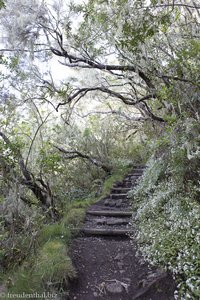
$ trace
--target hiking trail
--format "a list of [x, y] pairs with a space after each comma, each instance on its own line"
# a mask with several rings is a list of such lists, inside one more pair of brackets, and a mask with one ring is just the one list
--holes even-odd
[[170, 300], [174, 299], [174, 291], [176, 286], [171, 275], [147, 264], [141, 256], [137, 254], [137, 245], [134, 239], [134, 229], [130, 222], [134, 222], [133, 212], [127, 194], [137, 183], [144, 170], [144, 166], [137, 166], [120, 182], [116, 182], [107, 197], [92, 205], [87, 211], [85, 222], [78, 237], [74, 239], [71, 246], [70, 255], [74, 265], [77, 270], [77, 278], [70, 286], [69, 300], [98, 300], [102, 299], [107, 300]]

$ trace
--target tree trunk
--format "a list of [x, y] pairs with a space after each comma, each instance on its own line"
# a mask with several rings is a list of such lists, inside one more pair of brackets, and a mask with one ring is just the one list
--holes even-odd
[[[32, 191], [35, 196], [39, 201], [41, 205], [43, 210], [48, 213], [49, 216], [55, 220], [58, 218], [58, 213], [56, 209], [55, 208], [53, 201], [53, 196], [50, 189], [49, 185], [44, 183], [45, 182], [41, 179], [39, 180], [42, 186], [42, 187], [37, 183], [35, 179], [33, 174], [28, 170], [25, 164], [22, 156], [20, 150], [17, 150], [15, 154], [16, 158], [17, 158], [19, 167], [23, 176], [24, 177], [19, 177], [19, 182], [23, 185], [24, 185], [29, 189]], [[8, 146], [12, 146], [12, 144], [5, 134], [2, 132], [0, 132], [0, 135]]]

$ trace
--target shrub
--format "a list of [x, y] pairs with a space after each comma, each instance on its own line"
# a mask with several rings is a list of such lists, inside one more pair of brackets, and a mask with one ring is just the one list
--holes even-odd
[[200, 299], [200, 276], [199, 272], [200, 266], [200, 254], [199, 250], [200, 236], [200, 226], [199, 222], [200, 210], [200, 206], [197, 201], [198, 189], [196, 185], [196, 178], [187, 180], [188, 174], [196, 172], [197, 167], [188, 160], [186, 151], [179, 146], [180, 139], [177, 138], [177, 142], [163, 156], [156, 160], [152, 158], [148, 164], [148, 168], [144, 174], [139, 185], [132, 192], [132, 197], [134, 197], [133, 206], [137, 212], [136, 216], [137, 228], [137, 239], [139, 243], [139, 247], [146, 259], [153, 264], [157, 264], [172, 272], [178, 283], [178, 291], [175, 296], [182, 300], [191, 299]]

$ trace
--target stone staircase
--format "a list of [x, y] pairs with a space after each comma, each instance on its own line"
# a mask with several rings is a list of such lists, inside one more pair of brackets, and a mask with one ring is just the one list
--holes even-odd
[[128, 192], [136, 185], [138, 180], [143, 173], [145, 166], [136, 166], [124, 179], [123, 181], [116, 182], [111, 190], [111, 193], [105, 198], [90, 207], [86, 214], [86, 219], [83, 227], [81, 231], [84, 235], [91, 236], [119, 236], [128, 237], [131, 232], [131, 217], [132, 215], [130, 202], [127, 196]]
[[110, 193], [106, 198], [102, 199], [90, 207], [86, 214], [86, 219], [80, 234], [74, 239], [70, 249], [70, 254], [73, 264], [77, 271], [77, 279], [71, 284], [69, 294], [66, 300], [158, 300], [173, 300], [176, 286], [171, 275], [160, 270], [144, 261], [144, 258], [137, 252], [137, 243], [131, 231], [133, 230], [131, 225], [133, 213], [131, 209], [131, 204], [126, 194], [136, 185], [138, 180], [144, 171], [144, 167], [139, 167], [134, 167], [130, 173], [125, 177], [123, 181], [115, 183]]

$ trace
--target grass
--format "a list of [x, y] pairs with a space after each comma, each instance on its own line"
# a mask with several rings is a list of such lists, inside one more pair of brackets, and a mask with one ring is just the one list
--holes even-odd
[[[107, 178], [104, 183], [101, 197], [88, 199], [78, 200], [67, 204], [65, 209], [66, 213], [63, 214], [63, 218], [57, 223], [44, 225], [39, 231], [35, 239], [35, 251], [24, 260], [21, 266], [15, 268], [7, 277], [7, 292], [14, 294], [23, 294], [23, 292], [30, 294], [35, 292], [40, 293], [45, 292], [56, 292], [62, 294], [64, 288], [66, 292], [70, 281], [76, 277], [76, 272], [73, 266], [70, 258], [68, 254], [68, 250], [72, 237], [74, 237], [74, 228], [76, 229], [80, 228], [84, 221], [86, 209], [94, 203], [107, 195], [115, 182], [121, 180], [128, 171], [128, 167], [123, 167], [113, 172], [115, 173]], [[5, 300], [10, 298], [6, 297]]]
[[70, 229], [66, 228], [63, 223], [57, 223], [55, 224], [45, 225], [40, 232], [38, 236], [37, 241], [38, 245], [40, 246], [52, 240], [60, 240], [68, 244], [71, 239], [71, 234]]
[[45, 287], [59, 287], [62, 285], [68, 286], [69, 280], [74, 278], [76, 275], [75, 269], [72, 265], [71, 259], [69, 258], [67, 248], [63, 242], [59, 240], [51, 240], [44, 244], [44, 246], [39, 250], [34, 269], [35, 276], [39, 277]]
[[[25, 261], [15, 274], [10, 283], [12, 287], [9, 287], [7, 292], [11, 294], [23, 294], [23, 292], [27, 294], [42, 293], [45, 291], [58, 292], [61, 287], [67, 287], [70, 281], [76, 277], [76, 272], [68, 255], [67, 247], [63, 241], [54, 239], [47, 242], [40, 248], [36, 256], [32, 257]], [[28, 299], [35, 299], [34, 297]], [[10, 299], [8, 297], [4, 299]]]
[[64, 216], [63, 221], [64, 225], [68, 228], [76, 228], [80, 227], [80, 225], [84, 222], [85, 216], [85, 209], [83, 208], [73, 208]]
[[107, 178], [104, 183], [103, 188], [102, 196], [100, 197], [105, 197], [106, 195], [110, 193], [110, 191], [113, 186], [115, 182], [123, 180], [124, 176], [132, 169], [132, 167], [127, 165], [128, 166], [120, 166], [117, 168], [113, 170], [113, 174], [108, 177]]
[[[42, 228], [38, 233], [35, 241], [36, 253], [24, 260], [21, 266], [12, 270], [5, 280], [7, 285], [7, 293], [14, 294], [23, 294], [23, 292], [28, 294], [39, 293], [43, 293], [44, 291], [62, 293], [64, 288], [66, 291], [70, 281], [76, 277], [76, 272], [73, 266], [70, 258], [68, 254], [68, 249], [72, 238], [73, 228], [79, 228], [84, 220], [85, 216], [85, 208], [91, 205], [92, 199], [84, 201], [78, 201], [72, 204], [67, 207], [67, 212], [64, 216], [58, 223], [45, 225]], [[5, 297], [5, 300], [9, 299], [9, 297]], [[34, 297], [28, 299], [35, 299]]]

